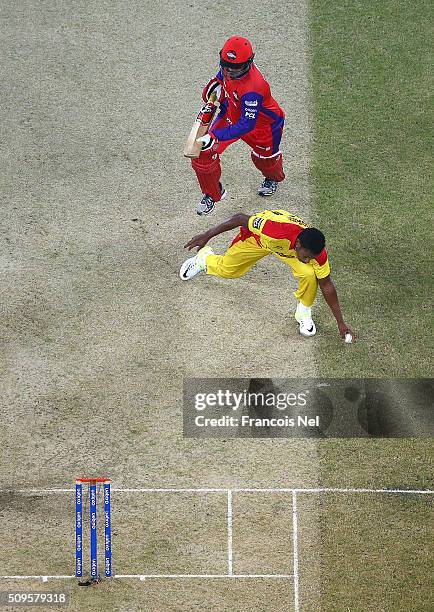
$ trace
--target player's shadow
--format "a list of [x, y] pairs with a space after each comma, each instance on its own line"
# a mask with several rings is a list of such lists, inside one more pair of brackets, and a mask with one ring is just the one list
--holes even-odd
[[358, 419], [360, 424], [370, 437], [428, 437], [434, 434], [434, 423], [432, 406], [434, 394], [433, 381], [429, 379], [378, 380], [373, 379], [365, 381], [365, 395], [361, 394], [359, 390], [349, 387], [345, 392], [347, 400], [358, 404]]
[[[287, 406], [283, 409], [279, 409], [273, 404], [267, 400], [272, 397], [287, 395], [297, 392], [299, 388], [306, 391], [306, 386], [300, 381], [289, 380], [281, 380], [282, 386], [278, 387], [271, 378], [255, 378], [250, 380], [248, 391], [249, 398], [254, 395], [257, 401], [246, 406], [243, 413], [255, 422], [273, 419], [294, 419], [295, 427], [283, 426], [258, 425], [254, 424], [238, 428], [239, 437], [260, 438], [322, 438], [327, 437], [327, 430], [333, 420], [333, 405], [327, 395], [318, 388], [309, 389], [309, 398], [305, 406]], [[312, 427], [297, 424], [298, 415], [312, 419], [319, 417], [319, 426]]]

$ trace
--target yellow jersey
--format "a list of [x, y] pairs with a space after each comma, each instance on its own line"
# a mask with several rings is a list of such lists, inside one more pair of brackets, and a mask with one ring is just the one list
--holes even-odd
[[[285, 210], [265, 210], [251, 216], [248, 223], [248, 229], [242, 228], [239, 239], [244, 240], [250, 236], [255, 238], [259, 246], [281, 258], [298, 258], [295, 249], [295, 243], [300, 232], [310, 226], [301, 219]], [[330, 273], [330, 267], [326, 249], [324, 248], [319, 255], [309, 261], [307, 265], [311, 265], [314, 269], [316, 277], [320, 279], [327, 277]]]

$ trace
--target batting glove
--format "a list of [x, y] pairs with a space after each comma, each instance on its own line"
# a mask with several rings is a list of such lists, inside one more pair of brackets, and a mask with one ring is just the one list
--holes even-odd
[[203, 89], [202, 94], [202, 98], [204, 102], [208, 102], [209, 99], [214, 92], [216, 95], [216, 100], [220, 103], [222, 103], [224, 99], [224, 92], [222, 91], [222, 87], [220, 81], [214, 77], [209, 81]]
[[202, 144], [201, 150], [204, 151], [210, 150], [216, 143], [217, 145], [217, 140], [209, 134], [207, 134], [203, 136], [197, 139], [196, 138], [197, 142], [201, 142]]

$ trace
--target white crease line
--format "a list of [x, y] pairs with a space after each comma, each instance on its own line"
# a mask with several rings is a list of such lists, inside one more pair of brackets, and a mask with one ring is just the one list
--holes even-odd
[[[230, 489], [220, 488], [124, 488], [112, 488], [112, 491], [119, 492], [153, 492], [208, 493], [214, 492], [227, 494], [228, 491], [235, 492], [254, 492], [277, 493], [320, 493], [324, 492], [349, 493], [391, 493], [414, 494], [434, 494], [434, 490], [408, 489], [381, 489], [359, 488], [234, 488]], [[74, 492], [76, 489], [68, 488], [50, 488], [48, 489], [6, 489], [0, 490], [0, 494], [9, 493], [55, 493]]]
[[228, 543], [227, 542], [228, 565], [228, 574], [233, 576], [233, 522], [232, 499], [232, 492], [229, 490], [227, 494], [227, 537]]
[[297, 503], [297, 492], [294, 491], [292, 495], [292, 508], [293, 530], [293, 567], [294, 575], [293, 573], [294, 581], [294, 606], [295, 612], [299, 612], [300, 608], [299, 599], [299, 567], [298, 544], [298, 526]]
[[402, 494], [434, 494], [434, 490], [421, 490], [399, 489], [380, 489], [358, 488], [311, 488], [313, 489], [306, 488], [301, 489], [294, 489], [293, 491], [297, 493], [321, 493], [325, 492], [336, 493], [379, 493]]
[[158, 574], [142, 575], [116, 575], [115, 578], [138, 578], [141, 580], [156, 578], [218, 578], [222, 579], [226, 578], [231, 579], [239, 579], [244, 578], [248, 579], [259, 578], [276, 578], [285, 579], [292, 578], [291, 574], [215, 574]]
[[7, 579], [11, 580], [12, 579], [21, 580], [36, 579], [40, 579], [44, 582], [47, 582], [48, 579], [71, 579], [75, 578], [75, 575], [6, 575], [4, 576], [0, 576], [0, 579]]
[[[258, 578], [269, 579], [284, 579], [293, 578], [292, 574], [214, 574], [139, 574], [121, 575], [117, 574], [112, 577], [116, 579], [138, 579], [143, 580], [156, 578], [220, 578], [239, 579], [243, 578], [250, 579]], [[73, 579], [77, 577], [74, 575], [6, 575], [4, 576], [0, 576], [0, 579], [9, 580], [26, 580], [39, 579], [46, 583], [50, 579]]]
[[190, 493], [209, 493], [213, 492], [222, 493], [227, 493], [229, 489], [221, 488], [112, 488], [112, 491], [121, 492], [174, 492], [174, 493], [178, 492], [183, 493], [183, 492]]

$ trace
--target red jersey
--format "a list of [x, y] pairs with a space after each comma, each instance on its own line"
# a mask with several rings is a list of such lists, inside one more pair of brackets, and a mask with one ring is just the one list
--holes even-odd
[[212, 134], [220, 141], [240, 138], [252, 130], [271, 127], [273, 132], [282, 129], [285, 115], [283, 111], [271, 94], [270, 86], [254, 63], [249, 70], [243, 77], [236, 79], [224, 78], [222, 69], [215, 77], [222, 83], [225, 99], [221, 106], [220, 117], [226, 116], [230, 121], [232, 125], [225, 128], [212, 130]]

